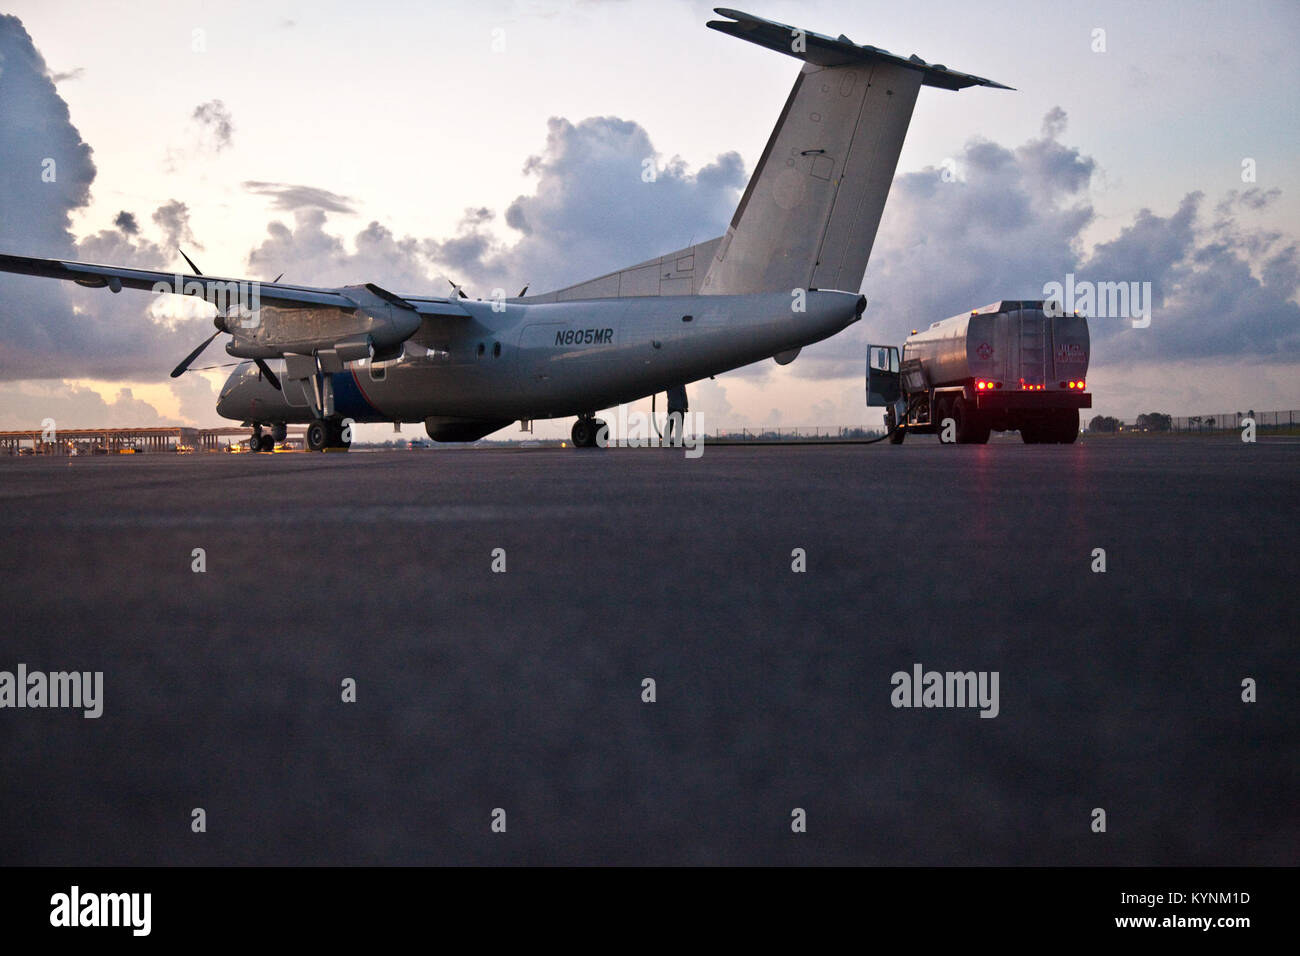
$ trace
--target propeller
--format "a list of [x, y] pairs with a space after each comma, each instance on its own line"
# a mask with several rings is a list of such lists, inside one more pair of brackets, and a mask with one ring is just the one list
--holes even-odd
[[445, 277], [458, 297], [462, 299], [467, 299], [469, 298], [458, 283], [457, 283], [449, 277]]
[[226, 331], [223, 316], [217, 316], [213, 323], [217, 325], [217, 331], [207, 338], [179, 363], [170, 373], [170, 377], [177, 378], [186, 372], [189, 367], [217, 336]]
[[[224, 332], [229, 332], [225, 316], [219, 314], [213, 319], [216, 330], [181, 361], [170, 373], [170, 377], [177, 378], [186, 372], [192, 364], [217, 337]], [[264, 377], [277, 391], [282, 390], [281, 382], [263, 358], [257, 358], [253, 360]], [[196, 276], [203, 276], [202, 272], [182, 249], [178, 250]], [[272, 283], [278, 282], [284, 273], [281, 273]]]
[[257, 358], [253, 360], [261, 372], [272, 386], [278, 391], [282, 390], [281, 383], [264, 359]]
[[526, 283], [518, 294], [518, 298], [524, 297], [528, 289], [530, 284]]

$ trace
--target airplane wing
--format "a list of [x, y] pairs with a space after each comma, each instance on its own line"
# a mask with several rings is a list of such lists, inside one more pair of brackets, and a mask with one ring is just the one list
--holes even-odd
[[181, 273], [170, 273], [72, 261], [0, 254], [0, 272], [68, 280], [89, 288], [106, 288], [116, 293], [124, 288], [201, 297], [217, 307], [216, 330], [173, 370], [172, 377], [181, 375], [216, 336], [228, 332], [232, 338], [225, 351], [232, 356], [264, 363], [266, 359], [298, 355], [315, 357], [323, 371], [339, 371], [347, 361], [391, 353], [418, 330], [425, 315], [450, 320], [471, 318], [469, 312], [453, 300], [431, 297], [410, 298], [397, 295], [371, 283], [332, 289]]
[[261, 303], [287, 308], [319, 306], [327, 306], [351, 311], [359, 304], [337, 290], [179, 273], [170, 273], [72, 261], [0, 254], [0, 272], [67, 280], [92, 288], [108, 288], [115, 292], [128, 288], [150, 291], [161, 291], [164, 285], [172, 293], [199, 296], [213, 302], [218, 295], [229, 297], [242, 287], [251, 290], [255, 285]]

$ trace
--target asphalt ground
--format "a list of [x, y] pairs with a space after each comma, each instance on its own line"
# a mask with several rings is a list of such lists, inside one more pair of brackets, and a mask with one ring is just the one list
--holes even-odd
[[[709, 448], [695, 461], [672, 449], [441, 449], [428, 452], [0, 460], [1, 670], [103, 671], [103, 716], [53, 709], [0, 709], [0, 864], [653, 863], [1295, 865], [1300, 847], [1300, 708], [1298, 700], [1300, 441], [1128, 439], [1065, 446], [889, 444]], [[977, 708], [895, 708], [891, 677], [920, 663], [924, 670], [998, 672], [998, 716], [982, 719]], [[193, 808], [206, 811], [206, 833], [192, 832]], [[793, 549], [805, 549], [806, 572], [792, 572]], [[1256, 681], [1257, 702], [1242, 702], [1244, 679]], [[506, 573], [493, 572], [493, 549], [505, 549]], [[341, 700], [344, 679], [356, 680], [356, 702]], [[193, 548], [205, 549], [206, 571], [193, 572]], [[806, 832], [792, 832], [795, 808], [806, 811]], [[491, 830], [495, 809], [505, 810], [506, 833]], [[1106, 832], [1093, 832], [1096, 807], [1106, 810]], [[643, 679], [655, 680], [655, 702], [643, 702]]]

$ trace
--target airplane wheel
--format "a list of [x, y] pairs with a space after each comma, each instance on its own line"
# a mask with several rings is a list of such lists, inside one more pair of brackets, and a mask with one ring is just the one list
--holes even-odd
[[275, 439], [272, 434], [263, 433], [258, 440], [258, 450], [262, 452], [273, 452], [275, 444]]
[[1038, 427], [1033, 425], [1024, 425], [1019, 429], [1024, 444], [1035, 444], [1042, 443], [1041, 435]]
[[595, 429], [593, 420], [580, 418], [575, 423], [571, 432], [571, 438], [575, 447], [584, 448], [595, 446]]
[[275, 442], [280, 443], [284, 442], [287, 437], [287, 424], [283, 422], [276, 422], [271, 427], [271, 434]]
[[325, 421], [316, 420], [308, 425], [305, 438], [307, 448], [311, 451], [322, 451], [329, 442], [330, 436]]

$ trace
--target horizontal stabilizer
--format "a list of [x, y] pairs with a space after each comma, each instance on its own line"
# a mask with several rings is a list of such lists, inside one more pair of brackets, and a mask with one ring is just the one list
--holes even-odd
[[1013, 88], [984, 78], [950, 70], [940, 64], [930, 64], [915, 55], [906, 58], [874, 46], [855, 44], [843, 35], [833, 38], [726, 8], [716, 8], [715, 13], [732, 19], [725, 21], [711, 21], [706, 24], [710, 28], [820, 66], [829, 67], [878, 62], [891, 62], [923, 73], [922, 85], [954, 90], [977, 86], [1005, 89]]

